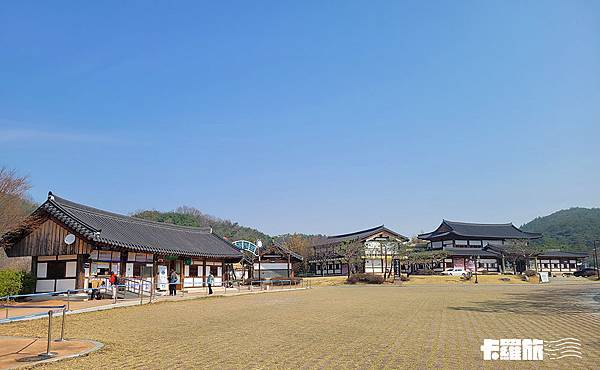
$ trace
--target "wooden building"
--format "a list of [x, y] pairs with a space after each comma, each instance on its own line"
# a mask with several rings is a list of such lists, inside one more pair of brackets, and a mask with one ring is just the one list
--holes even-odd
[[294, 270], [294, 266], [303, 261], [303, 257], [300, 255], [278, 244], [273, 244], [256, 250], [260, 258], [254, 258], [253, 269], [253, 278], [262, 280], [267, 279], [275, 280], [280, 279], [289, 279], [295, 277]]
[[331, 236], [327, 236], [315, 241], [312, 246], [313, 251], [313, 255], [310, 260], [310, 270], [312, 274], [321, 275], [347, 275], [350, 268], [344, 261], [344, 257], [340, 249], [343, 244], [349, 242], [357, 242], [363, 244], [365, 253], [361, 266], [357, 266], [360, 272], [382, 274], [387, 266], [390, 270], [393, 264], [391, 260], [393, 253], [390, 253], [390, 249], [408, 241], [408, 238], [382, 225], [376, 227], [351, 233]]
[[[530, 240], [541, 238], [541, 234], [522, 231], [511, 223], [499, 224], [492, 224], [457, 222], [443, 220], [439, 227], [431, 232], [418, 235], [418, 238], [427, 241], [427, 250], [444, 250], [448, 256], [436, 269], [441, 271], [450, 268], [462, 268], [474, 272], [477, 263], [477, 271], [498, 272], [504, 272], [508, 261], [503, 256], [503, 246], [518, 242], [528, 244]], [[517, 270], [524, 271], [527, 267], [527, 261], [523, 261]]]
[[516, 243], [524, 243], [526, 248], [531, 240], [541, 238], [542, 234], [522, 231], [511, 223], [501, 224], [487, 224], [456, 222], [443, 220], [441, 225], [435, 230], [429, 233], [418, 235], [419, 238], [428, 242], [427, 249], [432, 250], [443, 250], [449, 255], [438, 267], [439, 271], [453, 267], [459, 267], [464, 268], [468, 271], [475, 271], [475, 264], [478, 271], [497, 272], [513, 272], [520, 273], [528, 269], [540, 272], [549, 272], [551, 276], [562, 275], [569, 275], [580, 269], [587, 254], [583, 253], [564, 251], [548, 251], [533, 253], [528, 257], [515, 256], [515, 252], [511, 250], [510, 245]]
[[36, 292], [47, 292], [89, 287], [92, 280], [105, 278], [113, 271], [126, 280], [131, 279], [157, 280], [157, 287], [166, 289], [164, 277], [170, 269], [177, 271], [181, 278], [177, 289], [203, 287], [209, 272], [215, 276], [215, 285], [221, 284], [226, 271], [232, 269], [232, 264], [241, 261], [241, 252], [209, 229], [186, 227], [154, 222], [113, 213], [80, 204], [55, 196], [50, 192], [46, 201], [17, 228], [4, 235], [0, 240], [0, 245], [4, 247], [9, 257], [32, 256], [32, 272], [37, 277]]
[[530, 262], [530, 268], [540, 272], [548, 272], [550, 276], [563, 275], [570, 275], [579, 270], [583, 267], [583, 260], [588, 257], [588, 253], [561, 251], [546, 251], [536, 255]]

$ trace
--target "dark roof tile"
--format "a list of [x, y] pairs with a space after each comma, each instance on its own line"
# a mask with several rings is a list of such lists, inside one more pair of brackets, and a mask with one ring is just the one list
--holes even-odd
[[98, 242], [139, 251], [190, 256], [209, 257], [242, 258], [241, 252], [231, 244], [215, 234], [209, 229], [181, 226], [150, 221], [109, 212], [76, 203], [56, 196], [49, 193], [49, 199], [40, 207], [89, 239]]
[[503, 239], [537, 239], [543, 235], [536, 233], [524, 232], [511, 223], [499, 224], [490, 224], [474, 223], [458, 222], [443, 220], [442, 224], [435, 230], [429, 233], [421, 234], [417, 237], [424, 240], [435, 240], [441, 238], [455, 236], [455, 237], [478, 238]]

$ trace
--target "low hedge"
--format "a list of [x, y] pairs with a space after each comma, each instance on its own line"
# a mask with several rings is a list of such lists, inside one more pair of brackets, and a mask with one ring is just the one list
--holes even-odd
[[29, 273], [23, 271], [19, 271], [8, 269], [0, 270], [0, 296], [32, 293], [34, 289], [35, 285], [35, 280], [33, 276]]
[[358, 273], [360, 274], [354, 274], [350, 276], [347, 280], [347, 283], [350, 284], [362, 283], [371, 284], [383, 284], [384, 280], [383, 276], [363, 273]]
[[430, 269], [418, 269], [411, 274], [416, 275], [436, 275], [436, 273], [434, 270]]

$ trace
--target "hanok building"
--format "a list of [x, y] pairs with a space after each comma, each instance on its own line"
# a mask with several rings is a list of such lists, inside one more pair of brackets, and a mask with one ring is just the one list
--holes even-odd
[[253, 274], [254, 278], [262, 280], [265, 279], [275, 280], [282, 279], [292, 279], [295, 277], [294, 270], [294, 266], [303, 261], [303, 257], [300, 255], [278, 244], [272, 244], [262, 248], [258, 248], [258, 253], [260, 257], [254, 260], [253, 267]]
[[[517, 242], [528, 244], [530, 240], [541, 238], [541, 234], [522, 231], [511, 223], [501, 224], [491, 224], [456, 222], [443, 220], [439, 227], [431, 232], [418, 235], [418, 239], [427, 240], [427, 250], [442, 250], [447, 253], [447, 258], [438, 266], [438, 270], [444, 270], [450, 268], [463, 268], [468, 271], [475, 271], [475, 264], [478, 264], [477, 271], [503, 272], [508, 262], [503, 256], [503, 246]], [[527, 261], [523, 261], [522, 266], [518, 266], [519, 273], [526, 269]]]
[[534, 259], [530, 261], [530, 268], [539, 272], [548, 272], [551, 276], [560, 275], [570, 275], [579, 270], [583, 267], [583, 260], [588, 257], [587, 253], [563, 251], [544, 251], [544, 252], [537, 254]]
[[112, 271], [125, 279], [159, 280], [156, 286], [164, 288], [167, 270], [173, 269], [182, 277], [177, 289], [202, 287], [211, 272], [215, 278], [215, 286], [220, 285], [228, 270], [232, 270], [232, 264], [241, 260], [242, 255], [239, 250], [210, 230], [155, 222], [121, 215], [78, 204], [54, 195], [50, 192], [46, 201], [23, 222], [21, 226], [3, 236], [0, 242], [9, 257], [32, 256], [32, 273], [37, 277], [36, 292], [62, 291], [89, 287], [92, 280], [106, 278]]
[[341, 249], [344, 243], [353, 242], [357, 242], [364, 245], [365, 253], [361, 266], [357, 266], [359, 271], [363, 272], [372, 273], [383, 274], [386, 268], [391, 269], [393, 264], [391, 259], [394, 253], [390, 251], [400, 244], [408, 241], [408, 238], [382, 225], [373, 228], [350, 233], [324, 237], [316, 240], [312, 245], [313, 255], [309, 262], [311, 273], [318, 275], [347, 275], [350, 268], [349, 264], [346, 262]]

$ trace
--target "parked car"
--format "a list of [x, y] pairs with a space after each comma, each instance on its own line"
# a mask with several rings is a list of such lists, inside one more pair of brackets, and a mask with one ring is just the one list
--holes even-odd
[[573, 273], [573, 276], [580, 277], [588, 277], [593, 276], [597, 274], [597, 272], [595, 268], [584, 268], [582, 269], [577, 271]]
[[454, 276], [465, 276], [467, 275], [467, 271], [463, 268], [450, 268], [440, 273], [443, 275]]

